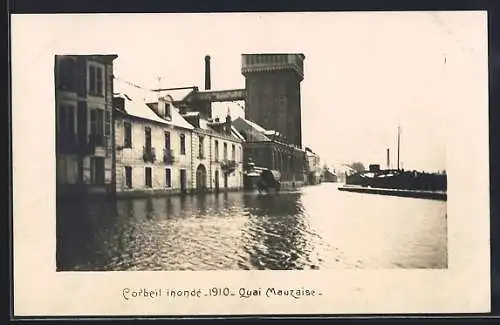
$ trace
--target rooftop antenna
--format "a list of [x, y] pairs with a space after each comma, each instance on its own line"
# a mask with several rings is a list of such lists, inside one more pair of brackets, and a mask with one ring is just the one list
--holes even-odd
[[158, 76], [157, 78], [158, 82], [158, 86], [157, 97], [158, 100], [160, 97], [160, 91], [159, 91], [161, 88], [161, 80], [162, 80], [161, 76]]

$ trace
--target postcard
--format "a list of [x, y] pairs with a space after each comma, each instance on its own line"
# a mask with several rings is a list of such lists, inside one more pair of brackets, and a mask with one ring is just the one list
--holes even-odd
[[13, 163], [13, 282], [15, 316], [171, 316], [194, 315], [355, 315], [479, 313], [490, 311], [488, 105], [488, 71], [487, 16], [486, 11], [409, 11], [405, 12], [320, 12], [270, 13], [13, 15], [11, 40]]

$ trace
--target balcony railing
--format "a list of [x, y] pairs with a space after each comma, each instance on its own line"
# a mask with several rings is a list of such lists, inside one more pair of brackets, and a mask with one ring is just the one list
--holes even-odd
[[98, 134], [90, 134], [88, 137], [87, 150], [87, 154], [96, 155], [105, 155], [108, 147], [108, 137]]
[[164, 163], [170, 165], [174, 163], [175, 162], [175, 158], [173, 150], [171, 149], [165, 148], [163, 154], [163, 159]]
[[105, 147], [106, 145], [106, 137], [103, 135], [96, 134], [93, 134], [89, 135], [89, 145], [93, 146], [94, 147]]
[[151, 162], [151, 163], [155, 162], [156, 158], [155, 148], [146, 146], [144, 146], [143, 149], [143, 158], [144, 162]]

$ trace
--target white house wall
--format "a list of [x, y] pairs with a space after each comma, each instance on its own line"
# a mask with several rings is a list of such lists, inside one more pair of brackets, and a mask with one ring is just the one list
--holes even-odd
[[[228, 146], [228, 152], [227, 159], [232, 161], [232, 144], [235, 144], [236, 151], [235, 160], [237, 164], [234, 172], [228, 175], [228, 183], [227, 189], [238, 189], [243, 187], [243, 151], [241, 142], [232, 140], [227, 137], [220, 136], [216, 134], [210, 134], [194, 131], [192, 139], [193, 157], [192, 176], [192, 189], [197, 189], [196, 178], [196, 171], [199, 165], [203, 164], [207, 171], [207, 186], [209, 190], [214, 190], [216, 183], [215, 175], [217, 170], [219, 171], [219, 189], [224, 191], [224, 174], [220, 167], [221, 163], [224, 159], [223, 149], [226, 142]], [[198, 155], [199, 151], [199, 137], [200, 135], [204, 137], [204, 159], [199, 159]], [[217, 140], [219, 144], [219, 158], [216, 162], [215, 151], [215, 141]]]
[[[115, 118], [115, 125], [116, 153], [116, 186], [117, 192], [152, 191], [178, 192], [181, 188], [180, 176], [182, 168], [186, 170], [186, 187], [188, 188], [191, 181], [190, 163], [191, 159], [190, 131], [166, 125], [163, 126], [158, 124], [136, 119], [129, 119]], [[143, 157], [143, 148], [145, 145], [145, 127], [151, 128], [151, 147], [155, 148], [156, 158], [154, 162], [144, 162]], [[170, 142], [173, 153], [175, 159], [173, 164], [166, 164], [163, 159], [163, 155], [165, 147], [165, 131], [170, 132]], [[131, 140], [132, 148], [124, 148], [124, 143], [125, 133], [124, 122], [129, 122], [131, 126], [132, 139]], [[132, 189], [127, 188], [125, 174], [125, 167], [129, 165], [132, 169]], [[146, 186], [145, 177], [146, 167], [151, 168], [152, 180], [151, 187]], [[185, 155], [180, 155], [180, 135], [185, 134]], [[171, 169], [171, 186], [167, 188], [166, 179], [166, 169]]]

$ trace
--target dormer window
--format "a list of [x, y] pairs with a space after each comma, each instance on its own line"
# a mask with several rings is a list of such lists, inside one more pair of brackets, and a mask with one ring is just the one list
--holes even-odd
[[165, 104], [165, 109], [164, 113], [165, 118], [170, 120], [172, 115], [171, 114], [171, 104], [167, 102]]
[[161, 117], [167, 120], [171, 120], [172, 114], [172, 106], [170, 102], [167, 98], [161, 98], [158, 103], [156, 111]]

